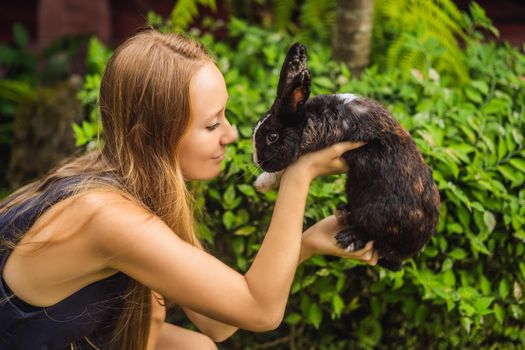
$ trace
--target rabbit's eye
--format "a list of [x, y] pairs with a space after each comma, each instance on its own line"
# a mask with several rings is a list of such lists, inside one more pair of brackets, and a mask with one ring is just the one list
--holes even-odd
[[273, 143], [277, 141], [279, 137], [279, 134], [277, 133], [270, 133], [272, 134], [267, 135], [267, 143], [269, 144]]

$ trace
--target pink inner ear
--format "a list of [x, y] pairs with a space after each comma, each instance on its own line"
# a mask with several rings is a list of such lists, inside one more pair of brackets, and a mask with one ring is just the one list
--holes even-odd
[[301, 88], [298, 88], [294, 90], [293, 95], [293, 105], [291, 106], [292, 112], [296, 112], [297, 108], [297, 105], [303, 100], [304, 96], [303, 92], [302, 92]]

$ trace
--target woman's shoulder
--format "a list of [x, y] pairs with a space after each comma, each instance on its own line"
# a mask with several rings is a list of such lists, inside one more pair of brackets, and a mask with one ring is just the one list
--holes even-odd
[[115, 255], [128, 242], [133, 241], [144, 232], [149, 231], [154, 227], [158, 228], [162, 227], [166, 228], [162, 220], [148, 209], [130, 196], [117, 190], [105, 190], [94, 190], [74, 196], [71, 206], [72, 212], [76, 212], [75, 207], [82, 211], [84, 219], [83, 229], [84, 233], [98, 253], [108, 258]]
[[107, 215], [122, 214], [127, 212], [140, 213], [146, 214], [150, 212], [136, 200], [131, 196], [117, 189], [107, 188], [103, 189], [92, 189], [88, 191], [82, 192], [71, 197], [71, 205], [80, 207], [87, 214], [94, 216], [97, 215]]

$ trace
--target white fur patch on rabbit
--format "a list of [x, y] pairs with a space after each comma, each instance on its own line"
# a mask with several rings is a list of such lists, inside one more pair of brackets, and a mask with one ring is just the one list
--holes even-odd
[[283, 171], [279, 171], [271, 173], [267, 172], [263, 172], [263, 173], [259, 175], [254, 184], [256, 188], [258, 191], [263, 193], [268, 191], [278, 186]]
[[358, 96], [350, 93], [339, 93], [341, 94], [336, 94], [338, 98], [340, 98], [341, 99], [343, 103], [349, 103], [358, 98]]

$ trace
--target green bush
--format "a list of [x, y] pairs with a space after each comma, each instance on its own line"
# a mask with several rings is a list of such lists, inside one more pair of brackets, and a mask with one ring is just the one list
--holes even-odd
[[12, 28], [13, 36], [10, 42], [0, 44], [0, 199], [14, 189], [7, 189], [8, 185], [5, 179], [10, 160], [11, 150], [14, 138], [14, 120], [18, 106], [27, 99], [33, 97], [36, 87], [44, 85], [49, 86], [67, 79], [71, 73], [73, 60], [79, 49], [86, 42], [81, 36], [75, 37], [62, 37], [55, 40], [47, 47], [37, 52], [29, 48], [29, 35], [26, 29], [19, 23], [15, 23]]
[[[418, 257], [409, 260], [402, 272], [393, 272], [331, 257], [315, 257], [301, 266], [293, 285], [285, 321], [278, 330], [262, 335], [242, 331], [220, 346], [225, 349], [466, 349], [522, 349], [525, 345], [525, 323], [523, 291], [525, 284], [525, 117], [525, 56], [520, 50], [506, 45], [482, 44], [472, 42], [465, 50], [469, 81], [460, 87], [452, 85], [447, 77], [442, 77], [431, 67], [424, 71], [412, 70], [409, 75], [399, 70], [380, 71], [375, 65], [366, 71], [356, 80], [343, 65], [331, 61], [329, 48], [314, 44], [309, 46], [309, 66], [313, 76], [312, 94], [350, 92], [377, 99], [389, 107], [393, 114], [411, 133], [433, 171], [442, 199], [441, 217], [436, 234]], [[238, 126], [240, 137], [228, 150], [222, 174], [213, 181], [192, 185], [208, 215], [200, 225], [200, 232], [210, 251], [240, 271], [246, 271], [256, 253], [269, 221], [276, 193], [258, 194], [252, 185], [259, 171], [252, 164], [251, 134], [254, 124], [272, 103], [284, 54], [294, 39], [285, 35], [266, 31], [232, 18], [229, 27], [229, 42], [216, 42], [210, 35], [201, 37], [224, 74], [230, 97], [227, 114], [231, 122]], [[306, 212], [305, 227], [332, 213], [337, 204], [343, 201], [343, 176], [329, 176], [315, 181], [312, 185]], [[85, 123], [96, 130], [96, 119]], [[98, 80], [95, 73], [87, 82], [92, 84]], [[94, 93], [94, 85], [89, 85], [85, 93]], [[184, 322], [179, 315], [171, 319]]]

